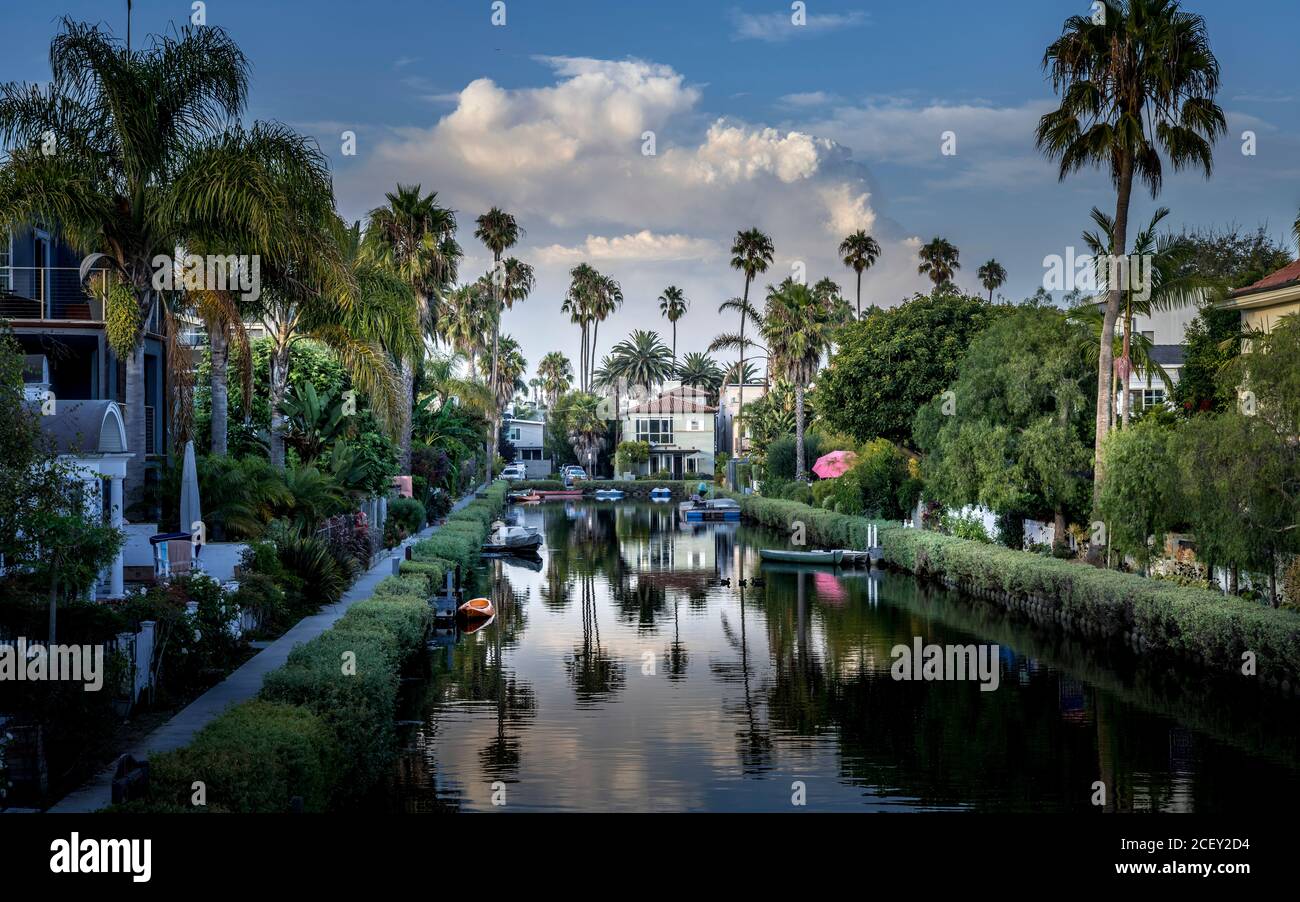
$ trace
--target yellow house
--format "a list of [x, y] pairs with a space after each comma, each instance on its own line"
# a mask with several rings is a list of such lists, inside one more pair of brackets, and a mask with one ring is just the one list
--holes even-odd
[[1233, 291], [1221, 305], [1225, 308], [1239, 310], [1243, 329], [1270, 331], [1281, 317], [1300, 313], [1300, 259], [1250, 285]]

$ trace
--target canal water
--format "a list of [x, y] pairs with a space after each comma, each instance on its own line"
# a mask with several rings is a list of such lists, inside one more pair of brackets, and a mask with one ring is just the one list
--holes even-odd
[[[629, 501], [557, 503], [510, 509], [516, 522], [544, 529], [540, 563], [486, 560], [475, 579], [500, 612], [490, 626], [431, 645], [424, 676], [404, 682], [399, 759], [384, 802], [393, 811], [776, 811], [967, 810], [998, 811], [1291, 811], [1300, 799], [1300, 705], [1265, 692], [1222, 683], [1114, 648], [1088, 647], [992, 606], [898, 574], [760, 566], [759, 549], [787, 546], [786, 537], [748, 524], [679, 524], [674, 504]], [[997, 645], [997, 688], [983, 692], [979, 681], [896, 680], [891, 649], [922, 644]]]

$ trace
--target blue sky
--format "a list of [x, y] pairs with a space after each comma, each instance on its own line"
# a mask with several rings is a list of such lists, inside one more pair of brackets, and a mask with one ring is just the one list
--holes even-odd
[[[515, 253], [539, 268], [538, 292], [504, 322], [533, 363], [547, 350], [577, 351], [576, 331], [557, 314], [569, 267], [584, 258], [623, 281], [627, 304], [601, 331], [601, 352], [632, 328], [664, 328], [655, 299], [668, 283], [683, 286], [694, 306], [679, 328], [679, 351], [702, 349], [723, 326], [715, 306], [741, 288], [724, 250], [734, 230], [758, 224], [777, 244], [776, 282], [801, 261], [812, 279], [830, 274], [852, 295], [853, 275], [834, 258], [839, 237], [852, 227], [867, 226], [885, 246], [880, 265], [864, 278], [864, 299], [888, 306], [924, 287], [913, 258], [916, 243], [941, 234], [961, 248], [960, 285], [976, 292], [978, 264], [994, 256], [1009, 270], [1006, 297], [1024, 298], [1043, 282], [1043, 257], [1078, 245], [1092, 205], [1114, 208], [1106, 180], [1088, 173], [1061, 183], [1033, 148], [1032, 127], [1053, 100], [1039, 61], [1067, 15], [1088, 11], [1087, 0], [1009, 0], [987, 4], [941, 0], [908, 4], [809, 0], [805, 27], [792, 27], [789, 2], [507, 0], [505, 27], [491, 25], [491, 0], [274, 0], [209, 0], [207, 23], [228, 28], [253, 62], [250, 116], [283, 120], [317, 137], [332, 159], [341, 211], [360, 218], [396, 180], [421, 182], [459, 212], [464, 226], [492, 203], [516, 212], [528, 234]], [[1295, 0], [1189, 0], [1187, 8], [1205, 15], [1224, 80], [1218, 100], [1229, 116], [1229, 135], [1217, 148], [1214, 179], [1170, 173], [1158, 203], [1171, 207], [1174, 226], [1265, 225], [1284, 238], [1300, 204], [1300, 88], [1295, 79], [1294, 44], [1300, 12]], [[0, 59], [0, 80], [48, 78], [46, 50], [60, 13], [125, 29], [125, 0], [64, 0], [61, 9], [5, 13], [6, 52]], [[189, 17], [184, 0], [136, 0], [134, 19], [137, 36]], [[484, 270], [487, 260], [465, 227], [466, 276]], [[1248, 128], [1257, 134], [1258, 154], [1243, 156], [1240, 135]], [[340, 154], [343, 130], [357, 132], [357, 156]], [[956, 133], [956, 155], [939, 153], [944, 131]], [[656, 155], [644, 156], [640, 135], [655, 131]], [[1155, 205], [1144, 195], [1133, 213], [1141, 222]]]

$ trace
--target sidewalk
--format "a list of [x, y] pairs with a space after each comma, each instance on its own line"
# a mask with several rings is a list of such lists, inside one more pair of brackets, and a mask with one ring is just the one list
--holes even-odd
[[[148, 758], [152, 753], [169, 751], [188, 744], [195, 734], [230, 706], [254, 697], [260, 690], [266, 675], [284, 664], [293, 648], [314, 638], [332, 627], [351, 605], [370, 597], [376, 585], [393, 572], [392, 556], [404, 557], [404, 547], [431, 536], [440, 527], [430, 526], [384, 555], [377, 564], [359, 578], [338, 602], [302, 620], [283, 635], [134, 746], [125, 752], [137, 759]], [[96, 811], [110, 804], [115, 765], [111, 765], [85, 785], [71, 792], [48, 810], [53, 813], [82, 813]], [[453, 512], [466, 506], [485, 485], [463, 496], [453, 507]]]

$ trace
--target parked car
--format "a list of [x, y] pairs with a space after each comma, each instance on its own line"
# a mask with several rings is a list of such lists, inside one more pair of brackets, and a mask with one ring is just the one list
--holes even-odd
[[500, 474], [500, 477], [511, 482], [525, 479], [527, 477], [526, 468], [523, 463], [511, 463], [504, 467]]

